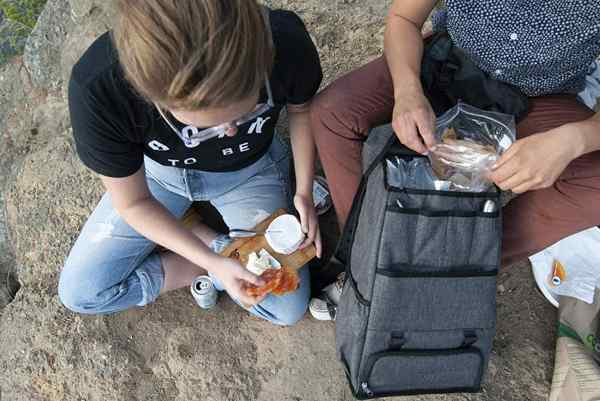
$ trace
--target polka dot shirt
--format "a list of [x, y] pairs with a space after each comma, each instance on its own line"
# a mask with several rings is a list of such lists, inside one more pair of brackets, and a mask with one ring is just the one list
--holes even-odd
[[447, 30], [454, 43], [466, 52], [479, 67], [497, 79], [518, 86], [526, 95], [533, 96], [560, 93], [577, 93], [583, 89], [589, 66], [600, 53], [600, 0], [446, 0], [446, 9], [433, 16], [434, 31]]

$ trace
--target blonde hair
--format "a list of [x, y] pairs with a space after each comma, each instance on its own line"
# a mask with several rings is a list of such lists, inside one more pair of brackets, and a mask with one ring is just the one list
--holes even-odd
[[127, 79], [143, 97], [165, 108], [191, 110], [208, 107], [219, 107], [246, 99], [261, 87], [273, 66], [274, 52], [268, 19], [262, 6], [254, 0], [117, 0], [118, 20], [113, 34], [120, 61]]

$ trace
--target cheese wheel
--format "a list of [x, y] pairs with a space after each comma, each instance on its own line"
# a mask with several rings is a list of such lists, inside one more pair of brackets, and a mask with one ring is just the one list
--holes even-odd
[[275, 252], [288, 255], [296, 251], [303, 242], [305, 237], [298, 219], [294, 215], [286, 214], [280, 216], [273, 220], [267, 229], [265, 236], [268, 243]]

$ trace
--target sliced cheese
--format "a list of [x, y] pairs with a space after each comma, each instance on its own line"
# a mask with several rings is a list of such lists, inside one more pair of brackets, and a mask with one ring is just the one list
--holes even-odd
[[258, 254], [256, 252], [252, 252], [249, 256], [248, 261], [246, 268], [253, 273], [259, 276], [263, 274], [265, 270], [272, 269], [277, 269], [281, 268], [281, 264], [274, 258], [265, 250], [265, 249], [261, 249]]

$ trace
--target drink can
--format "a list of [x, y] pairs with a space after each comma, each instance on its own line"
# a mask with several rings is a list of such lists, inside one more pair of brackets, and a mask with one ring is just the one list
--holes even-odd
[[191, 283], [191, 292], [194, 298], [199, 306], [204, 309], [210, 309], [216, 305], [218, 293], [210, 277], [208, 276], [199, 276]]

